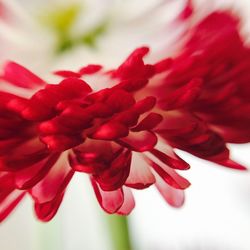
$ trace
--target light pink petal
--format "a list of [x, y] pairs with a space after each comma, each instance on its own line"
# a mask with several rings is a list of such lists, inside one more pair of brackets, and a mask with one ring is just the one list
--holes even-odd
[[125, 185], [136, 189], [143, 189], [148, 187], [154, 183], [155, 183], [155, 178], [147, 164], [138, 154], [134, 153], [133, 152], [132, 161], [129, 177], [127, 179]]
[[69, 165], [67, 157], [67, 152], [60, 157], [54, 165], [49, 172], [37, 185], [32, 188], [30, 192], [35, 202], [40, 204], [48, 202], [53, 200], [65, 191], [66, 188], [74, 173], [72, 169]]
[[154, 162], [150, 160], [148, 160], [149, 163], [152, 167], [161, 177], [161, 178], [171, 186], [174, 188], [179, 189], [185, 189], [190, 186], [190, 182], [188, 180], [181, 176], [174, 170], [166, 165], [162, 165], [160, 166]]
[[168, 204], [169, 204], [174, 207], [178, 208], [182, 206], [184, 202], [185, 199], [184, 192], [183, 190], [176, 189], [168, 185], [159, 175], [155, 173], [156, 182], [156, 186], [159, 191]]
[[147, 151], [149, 151], [153, 149], [157, 142], [157, 138], [155, 134], [153, 132], [147, 131], [142, 131], [140, 132], [130, 132], [128, 136], [117, 140], [120, 144], [129, 148], [133, 150], [134, 151], [142, 152]]
[[103, 191], [99, 186], [97, 182], [92, 178], [91, 179], [92, 185], [94, 189], [97, 199], [100, 205], [106, 212], [111, 214], [115, 213], [120, 209], [123, 204], [124, 200], [124, 196], [123, 191], [121, 188], [114, 191]]
[[59, 154], [54, 154], [35, 164], [29, 167], [14, 173], [14, 176], [16, 188], [21, 189], [28, 189], [32, 187], [36, 184], [42, 179], [43, 179], [57, 160], [59, 156]]
[[124, 187], [123, 189], [124, 195], [124, 202], [123, 204], [117, 212], [117, 214], [124, 215], [129, 215], [134, 208], [135, 206], [135, 202], [132, 192], [129, 188]]
[[24, 197], [25, 193], [25, 192], [17, 190], [15, 190], [9, 194], [2, 202], [1, 200], [0, 207], [0, 222], [1, 222], [9, 215], [22, 199]]

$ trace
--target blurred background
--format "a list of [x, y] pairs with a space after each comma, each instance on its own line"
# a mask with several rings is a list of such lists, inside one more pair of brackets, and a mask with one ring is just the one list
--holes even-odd
[[[171, 0], [167, 1], [153, 0], [76, 0], [72, 1], [54, 0], [1, 0], [0, 5], [0, 65], [9, 59], [19, 62], [50, 81], [54, 80], [50, 72], [57, 69], [77, 69], [89, 63], [100, 63], [109, 68], [118, 64], [136, 47], [147, 44], [153, 49], [148, 60], [155, 60], [162, 56], [174, 53], [177, 48], [175, 40], [186, 28], [186, 24], [177, 24], [173, 22], [178, 14], [185, 4], [185, 0]], [[250, 250], [250, 174], [230, 170], [194, 157], [186, 153], [178, 151], [181, 157], [191, 164], [191, 170], [184, 173], [193, 185], [186, 192], [186, 201], [182, 209], [173, 209], [166, 204], [154, 187], [141, 191], [135, 191], [136, 207], [128, 218], [131, 237], [135, 250]], [[107, 217], [96, 202], [93, 191], [86, 176], [79, 174], [74, 177], [68, 189], [63, 203], [56, 217], [50, 222], [45, 224], [37, 221], [32, 210], [32, 202], [27, 197], [9, 218], [0, 225], [0, 249], [9, 250], [112, 250], [112, 245], [107, 227]], [[243, 19], [242, 33], [248, 42], [250, 35], [250, 20], [249, 16], [250, 4], [249, 0], [231, 1], [205, 1], [199, 0], [194, 2], [201, 16], [215, 9], [232, 8]], [[232, 158], [250, 167], [250, 145], [228, 145], [232, 150]]]

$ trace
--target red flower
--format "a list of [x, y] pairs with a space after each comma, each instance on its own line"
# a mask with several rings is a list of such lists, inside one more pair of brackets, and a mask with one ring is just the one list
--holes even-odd
[[[182, 205], [184, 200], [183, 190], [191, 184], [174, 170], [189, 170], [189, 165], [174, 152], [174, 148], [179, 148], [202, 158], [236, 169], [246, 169], [229, 159], [229, 151], [226, 146], [226, 141], [242, 142], [245, 136], [249, 136], [247, 123], [249, 118], [240, 116], [242, 108], [248, 105], [248, 89], [246, 85], [247, 72], [245, 63], [248, 57], [248, 49], [244, 47], [237, 31], [236, 22], [231, 16], [225, 13], [214, 13], [207, 17], [191, 31], [190, 38], [180, 55], [172, 59], [167, 58], [153, 65], [144, 63], [143, 57], [149, 52], [148, 47], [137, 48], [118, 69], [103, 73], [101, 65], [89, 65], [76, 72], [62, 70], [55, 73], [64, 78], [56, 85], [48, 84], [29, 71], [14, 63], [7, 64], [1, 77], [4, 81], [16, 86], [15, 95], [5, 92], [0, 93], [0, 214], [1, 221], [6, 217], [26, 193], [32, 197], [36, 214], [40, 220], [48, 221], [55, 215], [63, 199], [68, 184], [76, 172], [82, 172], [89, 175], [98, 200], [102, 208], [109, 213], [129, 214], [135, 205], [131, 189], [144, 189], [154, 184], [169, 204], [178, 207]], [[94, 91], [86, 81], [91, 82], [91, 75], [94, 80], [103, 78], [104, 88], [98, 86], [99, 91]], [[220, 32], [232, 42], [223, 47], [217, 45], [224, 43], [223, 37], [218, 34], [214, 22], [224, 24]], [[17, 94], [26, 87], [26, 93], [21, 96]], [[40, 90], [30, 90], [41, 85]], [[236, 47], [238, 53], [230, 53]], [[217, 110], [224, 113], [218, 115]]]
[[[89, 174], [98, 200], [103, 209], [109, 213], [129, 214], [134, 206], [134, 200], [130, 188], [143, 189], [155, 183], [171, 205], [180, 206], [183, 202], [183, 196], [181, 190], [189, 186], [189, 182], [177, 174], [174, 169], [187, 169], [189, 165], [180, 159], [170, 150], [166, 150], [166, 154], [156, 149], [157, 137], [154, 131], [157, 126], [162, 120], [162, 116], [152, 110], [156, 102], [156, 98], [151, 96], [142, 98], [135, 94], [146, 85], [149, 77], [153, 75], [153, 66], [144, 65], [142, 58], [148, 48], [141, 48], [133, 53], [125, 63], [112, 73], [112, 77], [120, 78], [120, 80], [110, 78], [113, 87], [94, 92], [86, 82], [79, 78], [86, 74], [94, 74], [101, 69], [96, 66], [89, 66], [81, 69], [78, 73], [66, 71], [56, 72], [65, 78], [57, 85], [46, 84], [33, 74], [17, 64], [11, 63], [6, 65], [2, 79], [20, 87], [27, 87], [34, 83], [45, 84], [44, 88], [38, 91], [29, 98], [25, 98], [5, 93], [1, 97], [4, 116], [8, 117], [8, 125], [1, 124], [0, 128], [10, 129], [18, 125], [19, 131], [12, 129], [8, 139], [12, 141], [18, 137], [19, 141], [12, 144], [1, 154], [1, 170], [8, 174], [8, 178], [12, 180], [12, 189], [16, 191], [21, 190], [21, 194], [28, 193], [33, 199], [35, 203], [34, 207], [38, 218], [44, 221], [50, 220], [55, 214], [63, 198], [66, 188], [75, 172], [83, 172]], [[133, 159], [141, 157], [141, 167]], [[137, 74], [131, 74], [133, 68], [136, 69]], [[20, 124], [13, 123], [14, 117]], [[17, 79], [13, 78], [15, 74], [19, 76]], [[2, 136], [0, 143], [4, 143]], [[2, 214], [7, 215], [3, 210]], [[12, 153], [7, 155], [7, 151]], [[3, 188], [2, 192], [7, 191]]]
[[229, 160], [229, 151], [226, 147], [225, 142], [242, 143], [250, 141], [250, 117], [244, 114], [249, 113], [250, 103], [250, 90], [248, 82], [250, 78], [248, 67], [250, 60], [250, 51], [241, 38], [238, 29], [238, 19], [228, 12], [214, 12], [205, 18], [188, 32], [189, 37], [183, 49], [179, 55], [171, 60], [172, 65], [165, 70], [164, 76], [159, 80], [158, 84], [155, 88], [155, 93], [158, 97], [158, 103], [159, 107], [165, 110], [166, 114], [163, 122], [157, 132], [163, 137], [174, 147], [182, 149], [202, 158], [216, 162], [229, 167], [242, 169], [243, 167]]

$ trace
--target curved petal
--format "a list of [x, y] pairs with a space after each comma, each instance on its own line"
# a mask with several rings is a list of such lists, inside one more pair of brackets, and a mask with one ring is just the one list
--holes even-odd
[[151, 130], [157, 126], [163, 119], [163, 118], [160, 114], [151, 112], [153, 113], [149, 113], [136, 127], [132, 128], [132, 131], [136, 131], [134, 132], [145, 130]]
[[157, 142], [157, 138], [155, 134], [153, 132], [147, 131], [143, 131], [139, 132], [130, 132], [128, 136], [117, 140], [118, 143], [124, 146], [129, 148], [134, 151], [140, 152], [149, 151], [153, 149]]
[[184, 203], [185, 199], [184, 192], [183, 190], [176, 189], [168, 185], [158, 174], [154, 173], [156, 180], [156, 181], [155, 185], [162, 196], [166, 201], [168, 204], [172, 206], [177, 208], [181, 207]]
[[102, 140], [112, 140], [117, 139], [121, 137], [127, 136], [129, 132], [128, 128], [122, 124], [118, 122], [111, 122], [113, 121], [109, 122], [100, 126], [91, 136], [92, 138]]
[[161, 176], [161, 178], [171, 186], [174, 188], [179, 189], [185, 189], [189, 187], [190, 186], [190, 182], [188, 180], [181, 176], [174, 170], [166, 165], [159, 166], [159, 165], [152, 161], [148, 159], [147, 159], [152, 168]]
[[5, 65], [3, 75], [0, 77], [10, 83], [19, 87], [31, 89], [45, 84], [45, 82], [40, 78], [27, 69], [20, 65], [14, 62], [9, 62]]
[[58, 210], [63, 199], [64, 193], [61, 194], [57, 196], [51, 201], [43, 203], [36, 203], [34, 204], [34, 208], [36, 215], [38, 219], [45, 222], [49, 221], [54, 217]]
[[0, 206], [0, 222], [1, 222], [9, 215], [22, 199], [24, 197], [25, 193], [25, 192], [17, 190], [15, 190], [9, 194], [5, 199], [1, 201]]
[[170, 167], [175, 169], [186, 170], [190, 168], [189, 164], [187, 163], [183, 160], [176, 154], [174, 152], [171, 148], [166, 148], [167, 153], [164, 153], [156, 149], [153, 149], [149, 152], [152, 154], [158, 159], [162, 162], [166, 164]]
[[16, 187], [16, 188], [21, 189], [28, 189], [32, 187], [45, 177], [46, 175], [53, 166], [58, 159], [60, 154], [54, 154], [49, 157], [29, 167], [14, 173], [14, 179]]
[[132, 192], [129, 188], [124, 187], [123, 189], [124, 195], [124, 202], [123, 204], [117, 212], [117, 214], [124, 215], [129, 215], [134, 208], [135, 206], [135, 202]]
[[125, 185], [136, 189], [142, 189], [146, 188], [155, 183], [155, 178], [150, 169], [147, 165], [147, 163], [143, 161], [141, 157], [136, 153], [133, 153], [132, 160], [132, 162], [129, 175], [125, 183]]
[[30, 193], [35, 202], [40, 204], [48, 202], [54, 200], [56, 196], [57, 197], [64, 192], [69, 182], [73, 176], [74, 172], [70, 166], [69, 167], [67, 156], [67, 152], [64, 152], [54, 165], [46, 176], [37, 184], [30, 190]]
[[91, 177], [91, 182], [95, 192], [95, 194], [100, 205], [106, 212], [111, 214], [115, 213], [120, 209], [123, 204], [124, 200], [124, 196], [123, 191], [122, 189], [118, 189], [113, 191], [103, 191], [99, 186], [97, 182], [92, 178]]

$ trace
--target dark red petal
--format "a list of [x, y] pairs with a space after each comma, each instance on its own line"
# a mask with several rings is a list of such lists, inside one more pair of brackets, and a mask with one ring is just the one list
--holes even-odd
[[104, 140], [114, 140], [123, 137], [127, 136], [129, 132], [128, 128], [122, 124], [117, 122], [110, 122], [100, 126], [90, 137], [95, 139]]
[[196, 100], [199, 96], [201, 94], [203, 81], [199, 78], [195, 78], [190, 81], [190, 82], [174, 91], [170, 91], [170, 94], [166, 94], [166, 98], [164, 100], [160, 100], [159, 104], [161, 108], [165, 110], [169, 110], [176, 109], [184, 107], [184, 108], [188, 105], [189, 105]]
[[130, 132], [128, 136], [117, 140], [117, 142], [126, 147], [130, 148], [131, 150], [140, 152], [149, 151], [153, 149], [157, 142], [157, 138], [155, 134], [153, 132], [147, 131], [143, 131], [139, 132]]
[[151, 130], [157, 126], [163, 119], [163, 118], [160, 114], [154, 113], [149, 113], [137, 126], [131, 129], [131, 130], [136, 132], [138, 131], [147, 130]]
[[215, 161], [215, 163], [222, 165], [226, 167], [238, 170], [246, 170], [248, 169], [244, 166], [238, 163], [231, 160], [232, 159], [226, 159], [228, 160], [220, 161]]
[[130, 80], [125, 80], [114, 86], [113, 89], [115, 89], [120, 88], [125, 90], [129, 92], [132, 92], [138, 90], [142, 88], [148, 83], [148, 79], [128, 79]]
[[58, 95], [54, 95], [53, 92], [49, 91], [45, 89], [42, 89], [35, 93], [27, 103], [26, 102], [26, 107], [22, 110], [22, 115], [25, 119], [39, 121], [48, 119], [55, 115], [55, 107], [56, 103], [61, 99]]
[[115, 115], [112, 120], [114, 121], [118, 121], [118, 122], [123, 124], [129, 127], [134, 126], [138, 123], [139, 115], [138, 113], [133, 110], [133, 106], [131, 109], [121, 112]]
[[74, 136], [55, 135], [49, 135], [47, 136], [43, 136], [41, 137], [41, 141], [43, 142], [47, 145], [48, 149], [52, 151], [61, 152], [74, 147], [78, 145], [84, 141], [85, 140], [78, 135]]
[[134, 110], [140, 114], [144, 113], [150, 110], [155, 106], [156, 102], [156, 98], [152, 96], [150, 96], [138, 102], [134, 105]]
[[[0, 140], [0, 155], [4, 155], [10, 151], [10, 150], [14, 148], [20, 144], [22, 144], [23, 140], [23, 138], [12, 138], [10, 139]], [[5, 167], [1, 167], [1, 164], [6, 164], [1, 161], [0, 159], [0, 161], [1, 162], [0, 165], [0, 169], [6, 169]]]
[[32, 153], [29, 154], [29, 153], [22, 155], [16, 155], [12, 157], [10, 157], [6, 156], [1, 159], [0, 157], [0, 169], [4, 171], [9, 171], [14, 172], [31, 166], [39, 162], [48, 156], [48, 152], [44, 150], [43, 150]]
[[111, 214], [115, 213], [120, 209], [124, 202], [124, 196], [123, 191], [122, 189], [118, 189], [114, 191], [103, 191], [95, 181], [92, 177], [91, 179], [92, 185], [94, 189], [97, 199], [100, 205], [106, 212]]
[[13, 190], [14, 186], [14, 181], [13, 174], [8, 172], [4, 172], [0, 171], [0, 191], [4, 190], [3, 191], [5, 192], [7, 190]]
[[43, 203], [36, 203], [34, 204], [34, 208], [36, 215], [38, 219], [45, 222], [49, 221], [54, 217], [58, 210], [60, 206], [64, 196], [64, 193], [61, 194], [57, 196], [51, 201]]
[[135, 99], [134, 101], [133, 95], [125, 91], [120, 89], [115, 89], [117, 90], [112, 91], [105, 103], [115, 112], [120, 112], [125, 110], [131, 107], [135, 104]]
[[162, 162], [166, 164], [170, 167], [175, 169], [186, 170], [190, 168], [189, 164], [187, 163], [183, 160], [170, 149], [167, 150], [167, 154], [164, 153], [156, 149], [152, 149], [150, 152], [158, 159]]
[[109, 168], [105, 170], [98, 175], [95, 176], [95, 180], [99, 183], [101, 189], [105, 191], [112, 191], [122, 187], [126, 180], [128, 176], [130, 171], [131, 159], [132, 154], [131, 154], [130, 150], [124, 150], [123, 152], [119, 153], [117, 157], [110, 164]]
[[185, 198], [184, 193], [184, 191], [179, 189], [176, 189], [168, 185], [159, 175], [155, 173], [156, 182], [155, 184], [157, 188], [163, 197], [166, 201], [166, 202], [172, 206], [177, 208], [181, 207], [184, 203]]
[[164, 166], [160, 166], [152, 161], [150, 159], [148, 162], [152, 167], [161, 177], [164, 181], [174, 188], [179, 189], [185, 189], [189, 187], [190, 186], [190, 182], [183, 177], [181, 176], [174, 170], [165, 165]]
[[44, 85], [45, 83], [42, 79], [37, 76], [27, 69], [20, 65], [14, 62], [9, 62], [5, 65], [3, 75], [2, 74], [1, 78], [16, 86], [24, 88], [34, 88], [38, 86]]

